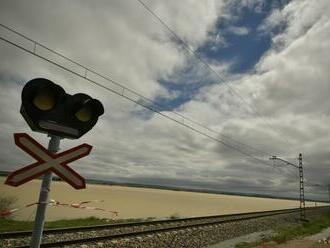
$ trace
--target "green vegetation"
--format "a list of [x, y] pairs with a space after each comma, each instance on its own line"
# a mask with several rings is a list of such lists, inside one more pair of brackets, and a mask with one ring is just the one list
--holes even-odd
[[[144, 219], [123, 219], [117, 220], [105, 219], [101, 219], [94, 217], [88, 217], [90, 218], [72, 219], [66, 219], [54, 221], [46, 222], [45, 227], [46, 229], [59, 228], [94, 225], [110, 224], [114, 224], [134, 222], [149, 221], [155, 218], [151, 217]], [[0, 218], [0, 232], [19, 231], [25, 231], [33, 229], [33, 221], [21, 221], [5, 218]]]
[[236, 245], [236, 248], [250, 248], [255, 247], [265, 242], [272, 241], [274, 241], [278, 243], [282, 243], [295, 238], [300, 237], [306, 236], [318, 233], [325, 228], [330, 227], [330, 213], [327, 213], [316, 219], [309, 222], [303, 223], [301, 224], [291, 225], [279, 228], [275, 230], [277, 234], [275, 236], [261, 240], [253, 242], [243, 242]]
[[29, 221], [17, 221], [7, 218], [0, 218], [0, 232], [13, 231], [19, 231], [28, 230], [32, 230], [32, 227], [33, 223]]
[[[89, 218], [71, 219], [66, 219], [54, 221], [46, 222], [45, 225], [45, 229], [62, 228], [70, 227], [85, 226], [96, 225], [111, 224], [130, 223], [134, 222], [153, 221], [157, 218], [153, 217], [143, 218], [121, 219], [116, 220], [108, 219], [102, 219], [94, 217], [87, 217]], [[14, 220], [10, 218], [0, 218], [0, 232], [21, 231], [27, 231], [33, 229], [33, 221], [24, 221]], [[181, 217], [176, 213], [168, 217], [168, 219], [177, 219]]]
[[306, 236], [318, 233], [322, 230], [330, 226], [330, 213], [327, 213], [316, 219], [310, 222], [307, 222], [297, 226], [290, 226], [280, 229], [277, 236], [273, 238], [275, 242], [281, 243], [294, 238], [301, 236]]

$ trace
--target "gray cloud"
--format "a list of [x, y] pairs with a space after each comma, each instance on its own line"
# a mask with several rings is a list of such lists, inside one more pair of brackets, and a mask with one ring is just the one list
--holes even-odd
[[[19, 113], [20, 101], [19, 97], [24, 82], [35, 77], [46, 77], [60, 84], [70, 93], [81, 91], [99, 98], [104, 103], [106, 112], [92, 131], [78, 141], [64, 140], [61, 147], [65, 149], [84, 142], [94, 144], [92, 155], [72, 165], [86, 177], [133, 182], [250, 192], [288, 192], [286, 196], [295, 196], [297, 185], [294, 175], [296, 171], [279, 164], [267, 166], [195, 133], [100, 88], [1, 42], [0, 81], [0, 170], [13, 170], [31, 160], [13, 145], [13, 132], [30, 132]], [[223, 84], [204, 85], [189, 101], [176, 110], [220, 132], [211, 134], [268, 162], [268, 154], [292, 158], [303, 152], [306, 163], [306, 180], [312, 182], [328, 183], [328, 150], [330, 139], [328, 128], [330, 123], [329, 112], [329, 59], [326, 55], [330, 48], [327, 39], [330, 33], [328, 4], [327, 0], [319, 1], [323, 8], [310, 8], [315, 3], [307, 1], [292, 1], [275, 16], [274, 12], [263, 25], [273, 27], [284, 22], [286, 28], [279, 34], [273, 36], [273, 48], [260, 60], [253, 73], [238, 76], [229, 75], [228, 85], [245, 98], [245, 102]], [[0, 6], [0, 22], [7, 24], [103, 73], [153, 99], [160, 97], [174, 97], [167, 89], [159, 83], [159, 79], [192, 79], [191, 83], [199, 83], [197, 79], [210, 74], [200, 66], [194, 74], [182, 75], [182, 70], [191, 66], [191, 58], [179, 49], [171, 37], [137, 2], [115, 1], [86, 2], [46, 1], [8, 1]], [[188, 4], [195, 7], [187, 8], [186, 1], [149, 1], [149, 5], [177, 32], [194, 48], [206, 43], [218, 19], [228, 15], [233, 3], [210, 1], [206, 3], [196, 1]], [[225, 72], [228, 65], [211, 62], [218, 71]], [[257, 151], [231, 140], [227, 136], [255, 147], [263, 151]], [[46, 144], [45, 135], [32, 134], [38, 140]], [[247, 102], [256, 107], [260, 115], [256, 114]], [[209, 76], [208, 81], [215, 81], [214, 76]], [[32, 46], [23, 42], [25, 46]]]

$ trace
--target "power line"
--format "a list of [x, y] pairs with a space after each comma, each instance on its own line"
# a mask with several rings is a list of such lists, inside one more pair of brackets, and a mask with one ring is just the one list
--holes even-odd
[[[125, 91], [129, 91], [140, 97], [145, 98], [145, 97], [126, 87], [108, 77], [96, 72], [71, 59], [57, 52], [14, 30], [8, 28], [2, 24], [0, 24], [2, 27], [6, 28], [16, 34], [30, 41], [34, 44], [32, 51], [7, 39], [1, 36], [0, 39], [24, 51], [42, 59], [52, 64], [57, 66], [62, 69], [88, 81], [93, 84], [103, 88], [124, 98], [133, 102], [162, 116], [177, 123], [178, 124], [217, 142], [244, 155], [271, 167], [276, 168], [271, 164], [269, 164], [255, 156], [236, 147], [236, 146], [229, 144], [218, 138], [213, 137], [193, 127], [188, 125], [183, 121], [179, 121], [165, 114], [159, 110], [155, 109], [151, 106], [143, 103], [143, 102], [134, 99], [124, 94]], [[50, 59], [38, 54], [38, 46], [39, 46], [79, 66], [85, 70], [84, 73], [78, 73]], [[119, 92], [104, 85], [90, 78], [89, 77], [90, 72], [104, 79], [121, 87], [123, 91]], [[186, 118], [184, 115], [180, 115], [181, 117]], [[241, 144], [248, 146], [242, 142]], [[207, 129], [207, 127], [203, 127]]]
[[[57, 66], [62, 69], [75, 75], [86, 80], [95, 85], [120, 96], [143, 107], [160, 115], [168, 119], [201, 135], [219, 143], [246, 156], [262, 163], [263, 164], [276, 168], [271, 164], [267, 163], [263, 160], [249, 153], [242, 150], [231, 144], [229, 144], [218, 138], [216, 138], [189, 125], [184, 122], [185, 119], [181, 121], [174, 118], [149, 105], [144, 103], [139, 99], [135, 99], [124, 93], [127, 91], [134, 95], [147, 100], [153, 103], [151, 100], [132, 90], [126, 87], [114, 80], [109, 77], [103, 75], [79, 63], [72, 59], [67, 57], [28, 37], [15, 30], [4, 25], [0, 23], [0, 26], [24, 38], [33, 43], [34, 47], [30, 50], [24, 47], [1, 36], [0, 39], [26, 52], [31, 54], [52, 64]], [[80, 73], [66, 67], [38, 53], [38, 47], [41, 47], [69, 61], [74, 64], [79, 66], [84, 69], [84, 73]], [[89, 74], [93, 74], [98, 76], [109, 82], [111, 82], [122, 89], [118, 91], [102, 84], [90, 78]], [[173, 112], [169, 111], [171, 113], [177, 114]], [[180, 116], [185, 118], [183, 115]]]
[[[182, 44], [185, 49], [193, 55], [205, 66], [213, 73], [229, 88], [230, 92], [235, 94], [246, 106], [250, 106], [251, 110], [255, 113], [262, 119], [262, 115], [261, 115], [256, 107], [245, 100], [243, 96], [242, 96], [231, 87], [228, 83], [217, 71], [213, 69], [211, 65], [204, 59], [194, 50], [190, 47], [188, 43], [185, 41], [158, 16], [146, 3], [141, 0], [137, 0], [150, 14], [160, 22], [177, 41]], [[277, 130], [277, 133], [281, 135], [283, 139], [289, 146], [290, 148], [290, 144], [286, 137], [283, 136], [279, 130]], [[270, 125], [270, 123], [265, 120], [263, 120], [267, 125], [273, 129], [275, 128]]]
[[[44, 45], [17, 31], [7, 26], [0, 23], [0, 26], [26, 39], [35, 44], [34, 49], [33, 47], [34, 54], [36, 51], [36, 46], [39, 46], [65, 59], [72, 63], [85, 69], [85, 78], [87, 75], [87, 71], [88, 71], [122, 88], [122, 93], [123, 95], [124, 91], [129, 91], [134, 94], [148, 102], [158, 107], [160, 112], [162, 108], [163, 110], [163, 106], [133, 90], [108, 77], [101, 74], [92, 69], [88, 68], [80, 63], [54, 50], [49, 48]], [[221, 136], [232, 141], [237, 144], [242, 145], [256, 151], [260, 152], [265, 155], [268, 156], [271, 154], [264, 151], [247, 144], [238, 141], [230, 137], [220, 133], [194, 120], [175, 111], [168, 111], [180, 117], [184, 120], [189, 121], [213, 133]]]

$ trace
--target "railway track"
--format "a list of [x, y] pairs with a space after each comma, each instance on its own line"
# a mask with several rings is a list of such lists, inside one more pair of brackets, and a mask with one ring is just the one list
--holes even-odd
[[[133, 223], [115, 224], [77, 227], [53, 229], [45, 230], [44, 233], [41, 247], [60, 247], [81, 244], [94, 243], [111, 240], [135, 238], [141, 236], [153, 235], [161, 233], [172, 232], [193, 228], [197, 228], [214, 225], [219, 225], [234, 222], [244, 221], [254, 219], [279, 215], [292, 214], [296, 213], [298, 217], [299, 208], [292, 209], [288, 209], [269, 211], [246, 213], [223, 215], [196, 217], [180, 219], [151, 221]], [[23, 231], [19, 232], [14, 232], [0, 233], [0, 247], [29, 247], [31, 231]], [[315, 207], [305, 209], [308, 211], [323, 209], [330, 207]]]

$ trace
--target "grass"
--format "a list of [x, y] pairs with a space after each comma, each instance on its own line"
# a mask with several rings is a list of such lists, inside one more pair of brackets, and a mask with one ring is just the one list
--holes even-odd
[[282, 243], [295, 238], [306, 236], [318, 233], [322, 230], [328, 227], [330, 227], [330, 213], [327, 213], [316, 219], [309, 222], [303, 223], [304, 224], [291, 225], [279, 228], [275, 230], [277, 234], [275, 236], [266, 239], [253, 242], [242, 242], [236, 245], [236, 248], [250, 248], [255, 247], [265, 242], [272, 241], [274, 241], [278, 243]]
[[[101, 219], [94, 217], [88, 217], [90, 218], [72, 219], [66, 219], [54, 221], [46, 222], [44, 227], [48, 229], [55, 228], [60, 228], [80, 226], [99, 225], [106, 224], [125, 223], [134, 222], [149, 221], [155, 219], [152, 217], [145, 219], [121, 219], [117, 220], [105, 219]], [[21, 221], [5, 218], [0, 218], [0, 232], [21, 231], [27, 231], [33, 229], [33, 221]]]
[[[87, 217], [89, 218], [66, 219], [58, 220], [54, 221], [46, 222], [44, 228], [46, 229], [61, 228], [83, 226], [97, 225], [108, 224], [114, 224], [135, 222], [150, 221], [155, 220], [155, 217], [142, 218], [122, 219], [115, 220], [109, 219], [102, 219], [94, 217]], [[31, 231], [33, 228], [34, 222], [30, 221], [23, 221], [15, 220], [10, 217], [2, 218], [0, 216], [0, 232], [23, 231]], [[2, 211], [13, 208], [18, 198], [5, 196], [0, 196], [0, 211]]]
[[[134, 222], [153, 221], [157, 219], [154, 217], [141, 218], [121, 219], [116, 220], [108, 219], [102, 219], [94, 217], [89, 217], [87, 218], [69, 219], [65, 219], [53, 221], [45, 222], [44, 229], [63, 228], [70, 227], [85, 226], [98, 225], [107, 224], [111, 224], [130, 223]], [[25, 231], [31, 231], [33, 228], [33, 221], [25, 221], [15, 220], [11, 218], [0, 218], [0, 233], [4, 232]], [[179, 214], [175, 213], [170, 216], [166, 219], [176, 219], [180, 218]]]

